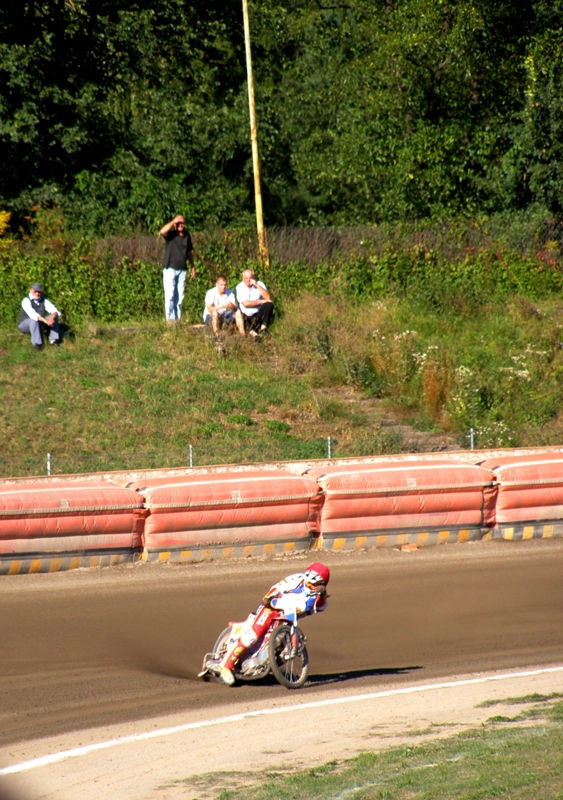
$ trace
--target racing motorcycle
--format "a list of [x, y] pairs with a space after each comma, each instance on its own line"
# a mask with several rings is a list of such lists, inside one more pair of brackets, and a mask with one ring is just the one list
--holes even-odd
[[[305, 636], [297, 624], [279, 612], [273, 617], [270, 625], [263, 636], [251, 645], [235, 666], [234, 671], [235, 679], [242, 681], [254, 681], [264, 678], [271, 673], [280, 684], [289, 689], [295, 689], [303, 686], [308, 676], [308, 655]], [[228, 627], [223, 630], [217, 639], [212, 652], [205, 654], [201, 670], [198, 676], [207, 680], [215, 674], [213, 667], [217, 667], [230, 647], [236, 643], [246, 622], [230, 622]]]

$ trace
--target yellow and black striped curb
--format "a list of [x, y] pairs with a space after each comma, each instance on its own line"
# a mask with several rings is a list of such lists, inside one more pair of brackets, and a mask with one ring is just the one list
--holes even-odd
[[499, 525], [489, 532], [485, 538], [490, 539], [501, 539], [509, 541], [521, 541], [533, 539], [543, 539], [561, 537], [563, 536], [563, 521], [551, 521], [553, 522], [509, 524]]
[[419, 547], [429, 546], [446, 543], [459, 543], [484, 539], [487, 528], [473, 528], [444, 529], [417, 531], [396, 531], [390, 532], [374, 531], [346, 534], [324, 534], [319, 541], [319, 548], [330, 551], [359, 550], [388, 547], [399, 547], [405, 545], [415, 545]]
[[124, 552], [110, 551], [106, 552], [82, 554], [70, 554], [58, 555], [52, 554], [12, 556], [0, 558], [0, 575], [32, 574], [37, 573], [50, 573], [81, 568], [106, 567], [124, 563], [129, 563], [139, 560], [139, 553], [128, 550]]
[[162, 550], [143, 552], [142, 557], [143, 561], [152, 562], [191, 563], [195, 562], [253, 558], [272, 558], [277, 556], [310, 551], [315, 548], [316, 539], [303, 539], [305, 540], [268, 543], [260, 543], [233, 545], [216, 545], [204, 547]]

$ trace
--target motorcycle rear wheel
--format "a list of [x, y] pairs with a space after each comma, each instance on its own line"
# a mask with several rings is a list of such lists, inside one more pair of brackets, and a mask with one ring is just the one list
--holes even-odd
[[[217, 662], [221, 662], [226, 654], [229, 641], [231, 637], [232, 631], [231, 627], [227, 627], [221, 632], [216, 641], [213, 650], [213, 660]], [[236, 679], [248, 682], [260, 680], [270, 671], [269, 664], [265, 665], [261, 668], [245, 672], [241, 669], [241, 665], [237, 664], [233, 671]]]
[[308, 676], [308, 653], [301, 634], [298, 630], [298, 645], [295, 652], [293, 652], [292, 641], [295, 631], [289, 624], [283, 623], [275, 628], [269, 640], [268, 647], [269, 661], [273, 675], [279, 683], [289, 689], [295, 689], [303, 686]]

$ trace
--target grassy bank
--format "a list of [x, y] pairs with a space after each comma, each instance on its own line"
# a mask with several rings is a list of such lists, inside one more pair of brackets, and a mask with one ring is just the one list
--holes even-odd
[[494, 716], [480, 729], [442, 740], [424, 744], [424, 737], [433, 735], [431, 731], [420, 731], [421, 745], [402, 747], [378, 753], [364, 753], [349, 761], [333, 762], [305, 771], [295, 772], [289, 765], [287, 770], [263, 774], [240, 774], [202, 777], [202, 787], [220, 784], [238, 787], [216, 792], [212, 796], [219, 800], [330, 800], [337, 798], [360, 800], [487, 800], [494, 798], [501, 800], [529, 800], [533, 798], [556, 800], [561, 797], [561, 784], [563, 741], [563, 702], [556, 696], [533, 696], [510, 700], [521, 705], [522, 711], [511, 718]]
[[[554, 221], [517, 216], [495, 220], [457, 220], [340, 230], [280, 230], [271, 236], [272, 266], [265, 277], [276, 304], [277, 320], [268, 338], [258, 344], [231, 337], [226, 343], [226, 357], [219, 358], [212, 341], [200, 328], [204, 293], [222, 271], [234, 287], [244, 266], [253, 266], [254, 240], [246, 231], [219, 231], [196, 237], [197, 275], [188, 285], [181, 324], [171, 329], [162, 321], [161, 244], [154, 236], [75, 242], [42, 237], [26, 242], [0, 238], [0, 301], [2, 305], [2, 396], [0, 476], [44, 474], [49, 453], [53, 473], [182, 466], [216, 464], [356, 456], [474, 446], [480, 448], [560, 444], [563, 440], [562, 395], [563, 315], [560, 228]], [[40, 279], [76, 334], [62, 346], [36, 353], [14, 327], [22, 295]]]
[[351, 410], [322, 384], [311, 363], [305, 370], [288, 368], [276, 333], [261, 343], [229, 337], [226, 357], [219, 357], [207, 331], [184, 325], [172, 327], [150, 322], [146, 327], [128, 326], [117, 329], [89, 327], [59, 348], [46, 347], [41, 353], [32, 349], [26, 336], [11, 338], [4, 354], [8, 368], [1, 381], [7, 389], [1, 435], [4, 443], [0, 464], [0, 473], [7, 475], [45, 474], [47, 453], [51, 454], [53, 473], [186, 466], [191, 454], [194, 465], [326, 457], [328, 436], [332, 436], [333, 455], [365, 453], [377, 450], [401, 450], [402, 438], [370, 423], [364, 410]]
[[561, 444], [561, 310], [555, 299], [533, 303], [518, 297], [484, 309], [478, 314], [461, 314], [457, 308], [438, 314], [409, 300], [393, 298], [343, 305], [338, 299], [309, 293], [287, 304], [268, 337], [259, 342], [226, 335], [226, 356], [220, 357], [207, 330], [184, 323], [171, 327], [160, 321], [114, 325], [83, 323], [61, 347], [34, 351], [28, 338], [11, 329], [3, 336], [2, 398], [0, 476], [45, 474], [48, 453], [53, 473], [186, 466], [191, 456], [194, 466], [327, 457], [329, 444], [333, 458], [468, 447], [472, 428], [475, 447]]

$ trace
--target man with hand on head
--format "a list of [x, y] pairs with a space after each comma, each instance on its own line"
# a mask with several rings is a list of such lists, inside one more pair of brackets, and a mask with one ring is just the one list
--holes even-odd
[[32, 283], [29, 295], [22, 300], [18, 322], [18, 329], [23, 333], [29, 333], [31, 337], [31, 342], [35, 349], [41, 350], [43, 346], [43, 332], [47, 334], [51, 345], [60, 345], [59, 322], [60, 312], [52, 302], [44, 296], [43, 286], [39, 283]]
[[163, 278], [165, 313], [166, 321], [180, 320], [185, 288], [187, 266], [188, 260], [191, 266], [190, 277], [194, 278], [195, 270], [193, 256], [193, 246], [191, 237], [185, 226], [184, 216], [180, 214], [161, 228], [159, 234], [165, 239], [166, 243], [163, 265]]

